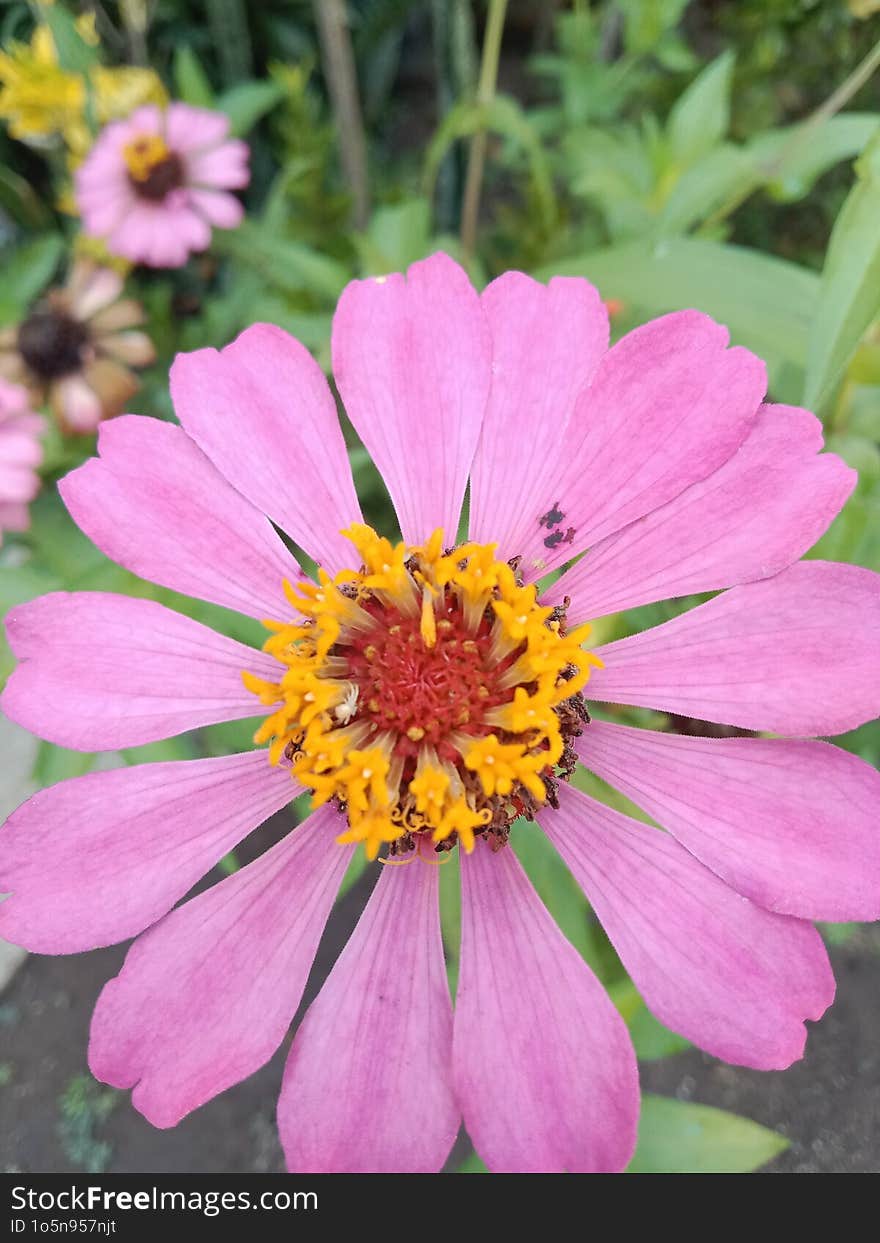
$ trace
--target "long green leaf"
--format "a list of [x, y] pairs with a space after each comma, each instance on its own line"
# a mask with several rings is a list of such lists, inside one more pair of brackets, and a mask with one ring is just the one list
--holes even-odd
[[880, 312], [880, 137], [878, 133], [855, 165], [857, 179], [836, 220], [827, 252], [815, 313], [810, 330], [803, 402], [812, 408], [819, 407], [828, 398], [865, 331]]
[[13, 322], [20, 318], [42, 291], [53, 275], [58, 265], [64, 245], [64, 240], [59, 234], [51, 233], [38, 238], [6, 256], [0, 257], [0, 325]]
[[50, 29], [61, 68], [70, 72], [84, 74], [99, 60], [98, 47], [87, 44], [77, 29], [75, 17], [60, 4], [40, 5], [40, 17]]
[[638, 1146], [628, 1169], [629, 1173], [746, 1173], [761, 1167], [787, 1148], [789, 1143], [784, 1137], [750, 1120], [712, 1107], [645, 1094], [642, 1099]]
[[734, 57], [732, 52], [726, 51], [704, 69], [680, 96], [671, 110], [667, 124], [667, 133], [672, 157], [679, 166], [687, 167], [707, 154], [726, 135], [730, 120], [730, 97]]
[[405, 270], [412, 262], [424, 257], [428, 250], [430, 234], [430, 205], [425, 198], [418, 197], [378, 208], [374, 213], [364, 234], [355, 239], [365, 271], [371, 275]]
[[[638, 1146], [627, 1173], [746, 1173], [760, 1168], [787, 1148], [789, 1143], [784, 1137], [750, 1120], [712, 1107], [645, 1094], [642, 1098]], [[471, 1153], [458, 1168], [457, 1173], [488, 1173], [486, 1166], [476, 1153]]]
[[348, 272], [342, 264], [304, 244], [290, 240], [271, 231], [257, 221], [246, 220], [237, 229], [215, 233], [213, 245], [216, 250], [232, 257], [256, 271], [268, 283], [287, 292], [307, 291], [334, 302], [348, 278]]
[[176, 48], [173, 65], [173, 75], [177, 93], [181, 100], [194, 107], [215, 108], [214, 93], [206, 73], [191, 47], [184, 42]]
[[786, 363], [804, 367], [811, 312], [818, 294], [819, 278], [803, 267], [750, 249], [690, 238], [675, 238], [649, 248], [640, 242], [562, 259], [534, 274], [543, 281], [555, 274], [582, 275], [596, 284], [604, 298], [617, 298], [652, 315], [692, 307], [705, 311], [729, 327], [733, 340], [756, 351], [777, 370]]
[[264, 80], [241, 83], [228, 89], [216, 99], [215, 107], [229, 116], [231, 125], [231, 133], [236, 136], [246, 135], [262, 118], [284, 98], [285, 91], [281, 83], [273, 80]]
[[821, 175], [840, 162], [854, 158], [862, 152], [880, 127], [880, 114], [856, 112], [840, 114], [826, 119], [807, 133], [803, 124], [765, 132], [749, 142], [745, 150], [755, 164], [757, 177], [766, 182], [774, 198], [784, 201], [791, 201], [803, 197]]

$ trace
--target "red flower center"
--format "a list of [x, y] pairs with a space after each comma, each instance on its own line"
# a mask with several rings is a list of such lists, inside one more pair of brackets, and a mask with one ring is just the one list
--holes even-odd
[[348, 661], [351, 678], [359, 688], [360, 716], [375, 722], [378, 727], [398, 735], [396, 754], [417, 757], [421, 743], [433, 744], [441, 758], [456, 761], [457, 753], [448, 740], [456, 733], [480, 737], [493, 731], [485, 717], [487, 710], [510, 700], [511, 692], [498, 686], [500, 677], [513, 661], [512, 654], [500, 663], [491, 656], [492, 620], [484, 615], [475, 631], [466, 622], [456, 595], [445, 591], [442, 604], [436, 605], [436, 644], [430, 648], [423, 642], [419, 613], [406, 615], [393, 608], [384, 608], [372, 600], [366, 608], [378, 620], [376, 629], [365, 634], [353, 633], [351, 646], [339, 646], [339, 651]]

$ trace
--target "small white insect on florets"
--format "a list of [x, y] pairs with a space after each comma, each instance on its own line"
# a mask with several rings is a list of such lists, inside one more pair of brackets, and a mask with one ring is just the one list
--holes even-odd
[[345, 725], [356, 715], [359, 692], [359, 687], [352, 683], [349, 687], [344, 699], [334, 708], [334, 715], [337, 722], [341, 725]]

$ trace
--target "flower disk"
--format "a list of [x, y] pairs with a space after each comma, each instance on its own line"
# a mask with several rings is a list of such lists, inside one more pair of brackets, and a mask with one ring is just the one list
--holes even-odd
[[269, 741], [272, 763], [287, 759], [318, 805], [335, 798], [350, 824], [338, 840], [363, 842], [368, 856], [375, 859], [383, 843], [391, 843], [390, 854], [408, 853], [429, 839], [440, 852], [459, 842], [469, 852], [477, 835], [487, 835], [496, 850], [506, 843], [512, 820], [555, 801], [558, 779], [568, 779], [576, 761], [571, 744], [589, 718], [581, 693], [598, 658], [582, 650], [589, 626], [566, 632], [564, 608], [539, 608], [534, 585], [522, 586], [515, 564], [494, 560], [495, 545], [466, 544], [448, 551], [438, 529], [424, 546], [394, 545], [360, 523], [343, 532], [356, 547], [363, 568], [330, 577], [320, 570], [318, 584], [284, 585], [303, 622], [265, 622], [273, 633], [264, 648], [286, 668], [277, 684], [243, 673], [245, 685], [275, 710], [256, 733], [257, 743]]
[[185, 178], [183, 163], [178, 155], [169, 149], [164, 139], [158, 134], [144, 133], [129, 141], [123, 148], [123, 158], [127, 167], [129, 180], [136, 193], [145, 200], [160, 202], [169, 194], [183, 185]]

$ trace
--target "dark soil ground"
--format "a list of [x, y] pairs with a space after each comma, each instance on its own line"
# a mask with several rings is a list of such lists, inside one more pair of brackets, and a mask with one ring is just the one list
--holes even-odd
[[[88, 1074], [85, 1055], [90, 1014], [102, 984], [120, 968], [125, 946], [67, 958], [30, 957], [0, 998], [0, 1169], [9, 1172], [274, 1172], [283, 1169], [273, 1118], [287, 1045], [255, 1076], [219, 1097], [170, 1131], [155, 1130], [130, 1107], [128, 1096], [97, 1085]], [[788, 1072], [767, 1074], [732, 1068], [694, 1051], [643, 1066], [643, 1084], [648, 1090], [729, 1109], [782, 1132], [791, 1140], [791, 1148], [768, 1167], [771, 1172], [880, 1172], [880, 925], [857, 931], [846, 943], [831, 950], [839, 988], [834, 1008], [811, 1032], [806, 1059]], [[304, 1004], [314, 995], [357, 918], [366, 895], [359, 885], [339, 905], [322, 944]]]

